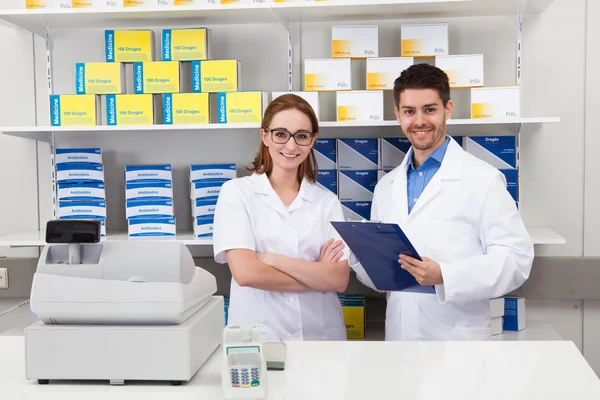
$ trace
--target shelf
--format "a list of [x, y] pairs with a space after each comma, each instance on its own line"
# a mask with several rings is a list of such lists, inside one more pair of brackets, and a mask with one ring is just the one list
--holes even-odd
[[[204, 124], [200, 125], [154, 125], [132, 126], [101, 126], [79, 127], [56, 127], [44, 126], [0, 127], [0, 132], [7, 135], [48, 142], [51, 140], [52, 133], [58, 134], [63, 133], [75, 133], [83, 135], [93, 134], [101, 132], [106, 133], [142, 131], [166, 131], [170, 134], [177, 131], [231, 130], [240, 130], [249, 129], [256, 130], [260, 129], [260, 124]], [[498, 120], [452, 119], [446, 123], [450, 126], [475, 126], [480, 125], [489, 127], [494, 126], [502, 126], [518, 124], [531, 124], [554, 123], [561, 121], [559, 117], [542, 117], [538, 118], [519, 118]], [[399, 127], [398, 121], [393, 120], [378, 122], [346, 122], [324, 121], [319, 123], [321, 129], [328, 129], [354, 127]]]
[[277, 23], [281, 21], [298, 22], [325, 21], [345, 21], [379, 19], [397, 19], [435, 17], [440, 18], [464, 16], [484, 16], [517, 15], [526, 3], [525, 13], [536, 14], [544, 12], [554, 0], [383, 0], [333, 0], [313, 3], [296, 2], [292, 3], [268, 3], [217, 5], [210, 4], [194, 6], [167, 7], [156, 9], [133, 8], [108, 10], [96, 9], [0, 10], [0, 19], [35, 33], [43, 34], [46, 29], [75, 29], [155, 26], [156, 25], [189, 25], [194, 26], [216, 24], [247, 23]]
[[[0, 237], [0, 247], [41, 247], [45, 246], [45, 231], [29, 231]], [[198, 239], [194, 237], [192, 233], [182, 233], [173, 238], [159, 238], [129, 239], [127, 233], [109, 233], [101, 241], [143, 240], [170, 241], [177, 241], [189, 246], [212, 246], [212, 239], [208, 238], [204, 239]], [[566, 240], [558, 234], [550, 229], [546, 228], [528, 228], [529, 232], [534, 244], [565, 244]]]

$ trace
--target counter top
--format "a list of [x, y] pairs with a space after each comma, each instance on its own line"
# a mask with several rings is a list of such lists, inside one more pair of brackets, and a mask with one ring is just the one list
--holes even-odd
[[[269, 399], [385, 399], [389, 398], [431, 400], [498, 400], [502, 399], [545, 400], [553, 399], [594, 400], [600, 399], [600, 381], [573, 343], [568, 341], [499, 341], [477, 342], [288, 342], [286, 370], [268, 372]], [[109, 399], [146, 400], [161, 399], [178, 400], [223, 399], [220, 384], [220, 348], [216, 351], [189, 383], [175, 388], [168, 383], [145, 383], [129, 382], [122, 386], [109, 386], [107, 382], [52, 382], [48, 386], [24, 379], [24, 338], [20, 336], [0, 336], [0, 396], [7, 399], [34, 400]]]

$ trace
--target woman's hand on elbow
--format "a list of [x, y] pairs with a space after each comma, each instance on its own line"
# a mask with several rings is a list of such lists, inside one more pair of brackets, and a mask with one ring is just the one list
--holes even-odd
[[344, 242], [340, 240], [335, 241], [334, 239], [330, 239], [322, 246], [319, 257], [318, 262], [330, 262], [335, 263], [339, 261], [343, 255], [343, 250], [345, 246]]

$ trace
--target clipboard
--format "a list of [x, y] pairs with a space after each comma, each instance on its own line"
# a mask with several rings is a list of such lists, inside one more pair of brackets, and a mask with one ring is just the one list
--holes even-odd
[[359, 261], [373, 283], [378, 290], [385, 291], [400, 291], [426, 293], [435, 293], [435, 286], [421, 286], [409, 272], [401, 268], [398, 260], [399, 254], [406, 254], [421, 261], [422, 259], [406, 235], [397, 224], [370, 222], [341, 222], [331, 221], [332, 226], [337, 231]]

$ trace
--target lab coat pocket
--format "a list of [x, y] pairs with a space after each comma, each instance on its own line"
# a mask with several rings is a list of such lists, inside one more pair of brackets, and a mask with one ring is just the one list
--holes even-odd
[[491, 328], [487, 327], [454, 327], [454, 340], [473, 341], [482, 341], [489, 340], [491, 336]]

